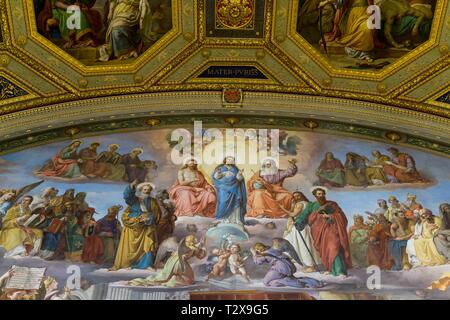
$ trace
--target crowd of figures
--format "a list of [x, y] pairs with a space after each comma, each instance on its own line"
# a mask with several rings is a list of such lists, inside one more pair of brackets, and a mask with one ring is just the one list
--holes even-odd
[[[171, 0], [105, 0], [103, 10], [97, 10], [93, 8], [98, 0], [34, 0], [38, 31], [48, 38], [56, 42], [61, 42], [64, 49], [95, 47], [98, 51], [99, 61], [107, 61], [111, 59], [118, 59], [123, 60], [136, 57], [154, 43], [172, 28], [172, 15]], [[75, 11], [79, 12], [79, 19], [74, 21], [73, 17]], [[75, 21], [80, 22], [75, 26]]]
[[[2, 223], [2, 228], [0, 234], [0, 246], [6, 250], [5, 257], [20, 256], [38, 256], [47, 260], [65, 260], [69, 261], [101, 264], [113, 263], [123, 227], [118, 218], [119, 213], [123, 207], [119, 205], [111, 206], [103, 218], [95, 220], [96, 211], [86, 201], [86, 193], [82, 192], [75, 193], [75, 189], [67, 189], [61, 196], [56, 188], [51, 187], [46, 189], [39, 195], [34, 197], [27, 195], [22, 197], [20, 201], [16, 204], [16, 190], [5, 190], [0, 199], [0, 211]], [[172, 215], [174, 208], [167, 200], [169, 196], [165, 190], [160, 190], [156, 196], [159, 207], [162, 214], [159, 220], [158, 232], [159, 240], [163, 241], [172, 234], [176, 217]]]
[[388, 149], [391, 156], [386, 155], [377, 150], [372, 152], [373, 160], [353, 152], [346, 153], [346, 159], [344, 164], [330, 152], [326, 153], [317, 170], [318, 184], [329, 187], [338, 187], [353, 186], [366, 187], [372, 185], [381, 185], [397, 183], [424, 183], [428, 182], [417, 170], [415, 161], [413, 157], [407, 153], [401, 152], [396, 148], [392, 147]]
[[[377, 210], [369, 215], [368, 224], [359, 215], [355, 216], [355, 225], [349, 229], [346, 215], [336, 202], [327, 199], [327, 187], [317, 186], [310, 190], [315, 200], [310, 202], [301, 191], [290, 192], [283, 187], [284, 180], [297, 174], [296, 160], [292, 158], [287, 169], [279, 169], [274, 158], [263, 159], [261, 168], [246, 183], [242, 170], [236, 166], [234, 157], [226, 157], [211, 174], [211, 185], [199, 169], [195, 159], [187, 157], [172, 188], [159, 190], [154, 198], [155, 184], [135, 179], [125, 187], [123, 195], [126, 206], [119, 221], [120, 205], [111, 206], [103, 218], [95, 220], [95, 210], [86, 201], [86, 193], [68, 189], [61, 196], [56, 188], [47, 188], [38, 196], [33, 197], [16, 190], [3, 191], [0, 200], [0, 208], [3, 219], [0, 235], [0, 246], [6, 250], [5, 256], [39, 256], [46, 260], [65, 259], [73, 262], [108, 263], [111, 271], [130, 268], [145, 269], [163, 268], [147, 278], [130, 281], [130, 285], [164, 285], [169, 286], [190, 285], [195, 282], [195, 274], [188, 261], [194, 257], [202, 259], [210, 255], [215, 259], [207, 279], [224, 277], [226, 271], [243, 276], [245, 280], [251, 281], [244, 262], [251, 256], [255, 265], [269, 264], [269, 268], [263, 281], [266, 286], [321, 287], [326, 284], [309, 277], [296, 277], [297, 265], [303, 266], [305, 272], [324, 271], [335, 276], [346, 277], [350, 268], [377, 265], [384, 269], [401, 270], [416, 266], [429, 266], [447, 263], [449, 256], [449, 204], [441, 204], [441, 216], [437, 217], [417, 202], [414, 195], [409, 195], [406, 203], [400, 203], [393, 195], [386, 201], [380, 200]], [[287, 226], [282, 238], [274, 238], [271, 245], [260, 243], [255, 244], [247, 255], [241, 248], [243, 244], [232, 240], [218, 248], [206, 248], [204, 233], [199, 239], [196, 228], [178, 242], [173, 236], [177, 217], [196, 215], [215, 218], [215, 222], [235, 223], [248, 232], [249, 218], [287, 218]]]
[[362, 215], [354, 215], [354, 224], [349, 231], [349, 235], [351, 246], [352, 258], [355, 266], [363, 268], [372, 265], [377, 265], [382, 269], [399, 271], [421, 266], [432, 266], [446, 264], [450, 259], [450, 206], [447, 202], [440, 205], [440, 215], [437, 216], [417, 202], [415, 195], [409, 194], [406, 203], [400, 203], [396, 197], [392, 196], [388, 199], [390, 206], [382, 198], [378, 202], [378, 207], [373, 214], [368, 211], [369, 219], [366, 223]]
[[122, 182], [131, 182], [137, 179], [142, 182], [152, 180], [156, 175], [157, 166], [154, 160], [141, 160], [140, 155], [145, 151], [141, 148], [134, 148], [131, 152], [121, 155], [118, 151], [120, 147], [118, 144], [110, 144], [107, 150], [98, 153], [98, 148], [102, 145], [98, 142], [93, 142], [87, 147], [78, 150], [82, 144], [82, 140], [75, 140], [69, 145], [60, 150], [57, 154], [45, 163], [43, 167], [36, 171], [36, 175], [43, 177], [54, 177], [68, 179], [99, 179]]

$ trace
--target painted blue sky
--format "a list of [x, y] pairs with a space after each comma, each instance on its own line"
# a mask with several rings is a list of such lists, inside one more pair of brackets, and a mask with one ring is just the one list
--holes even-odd
[[[391, 195], [397, 196], [400, 201], [405, 201], [407, 193], [416, 193], [419, 202], [437, 214], [439, 203], [450, 201], [450, 160], [444, 157], [433, 155], [420, 151], [396, 146], [401, 150], [408, 153], [415, 158], [418, 170], [427, 177], [437, 182], [430, 186], [415, 188], [399, 188], [344, 190], [330, 190], [327, 198], [337, 201], [349, 218], [354, 214], [366, 211], [373, 211], [376, 207], [376, 201], [381, 198], [386, 199]], [[344, 162], [346, 152], [352, 152], [371, 157], [371, 151], [376, 149], [387, 155], [386, 149], [391, 145], [382, 143], [308, 132], [288, 132], [297, 136], [302, 140], [297, 155], [299, 170], [298, 175], [285, 181], [285, 187], [292, 191], [299, 189], [309, 196], [309, 190], [315, 180], [315, 171], [326, 151], [332, 151], [337, 158]], [[119, 143], [121, 154], [130, 152], [134, 147], [143, 147], [145, 152], [140, 159], [153, 159], [158, 163], [159, 167], [158, 175], [155, 181], [158, 188], [169, 188], [175, 180], [178, 167], [170, 162], [170, 149], [166, 139], [169, 130], [153, 131], [110, 135], [83, 139], [82, 148], [95, 141], [102, 143], [98, 151], [103, 151], [111, 143]], [[62, 142], [34, 148], [3, 156], [0, 160], [0, 188], [17, 188], [38, 180], [32, 172], [41, 166], [69, 142]], [[125, 205], [121, 195], [126, 184], [101, 182], [76, 183], [48, 180], [31, 194], [36, 194], [48, 186], [54, 186], [62, 192], [68, 188], [74, 188], [78, 191], [83, 191], [88, 193], [87, 199], [89, 204], [99, 212], [101, 217], [111, 205], [118, 204]], [[283, 156], [280, 160], [280, 168], [285, 167], [290, 156]]]

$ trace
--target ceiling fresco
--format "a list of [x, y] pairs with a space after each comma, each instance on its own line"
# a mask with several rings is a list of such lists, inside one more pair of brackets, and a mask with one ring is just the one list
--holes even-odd
[[[138, 42], [145, 45], [135, 46], [132, 42], [121, 43], [119, 27], [113, 32], [118, 33], [119, 39], [106, 41], [108, 19], [106, 1], [86, 1], [80, 15], [86, 34], [71, 35], [75, 40], [65, 41], [57, 24], [58, 19], [49, 17], [59, 12], [57, 8], [51, 10], [51, 1], [1, 1], [2, 27], [5, 40], [0, 58], [2, 73], [17, 74], [18, 84], [32, 89], [26, 103], [11, 105], [14, 101], [2, 100], [3, 113], [65, 101], [117, 94], [181, 90], [217, 90], [236, 83], [232, 72], [212, 79], [198, 76], [209, 67], [251, 66], [268, 78], [260, 81], [251, 77], [237, 78], [239, 86], [247, 90], [284, 92], [345, 98], [373, 102], [446, 116], [449, 109], [433, 101], [447, 91], [448, 83], [449, 46], [448, 1], [439, 0], [431, 4], [432, 18], [423, 18], [419, 30], [426, 30], [427, 36], [420, 42], [399, 37], [397, 41], [410, 44], [403, 48], [393, 48], [384, 38], [382, 30], [371, 30], [373, 40], [386, 48], [374, 50], [374, 61], [368, 64], [359, 58], [352, 58], [345, 53], [345, 45], [327, 41], [327, 54], [317, 40], [317, 29], [321, 29], [323, 35], [330, 35], [330, 26], [317, 27], [317, 9], [310, 13], [302, 2], [282, 0], [252, 1], [149, 1], [149, 7], [152, 17], [152, 40]], [[405, 30], [394, 30], [411, 34], [413, 30], [407, 30], [419, 18], [408, 14], [402, 21]], [[312, 32], [301, 28], [302, 14], [311, 14]], [[321, 11], [322, 24], [326, 24], [327, 4]], [[111, 49], [124, 54], [111, 55]], [[342, 24], [348, 20], [344, 14]], [[143, 25], [146, 20], [142, 19], [138, 24]]]
[[[53, 50], [62, 50], [86, 65], [91, 65], [97, 63], [108, 63], [117, 60], [121, 61], [136, 58], [154, 45], [158, 40], [172, 29], [172, 5], [171, 0], [155, 1], [148, 2], [141, 8], [144, 12], [139, 19], [138, 14], [140, 0], [123, 3], [104, 1], [95, 1], [89, 0], [81, 1], [81, 11], [75, 7], [69, 7], [76, 2], [70, 1], [34, 0], [34, 15], [38, 32], [56, 46]], [[137, 38], [140, 29], [147, 36], [141, 41]]]
[[436, 34], [432, 29], [437, 30], [443, 4], [433, 1], [398, 1], [385, 0], [374, 2], [373, 7], [368, 6], [365, 1], [352, 1], [349, 5], [335, 6], [333, 1], [299, 1], [297, 20], [297, 31], [307, 42], [324, 56], [332, 66], [339, 68], [367, 70], [379, 70], [393, 63], [399, 58], [411, 53], [410, 57], [419, 46], [425, 47], [428, 40]]

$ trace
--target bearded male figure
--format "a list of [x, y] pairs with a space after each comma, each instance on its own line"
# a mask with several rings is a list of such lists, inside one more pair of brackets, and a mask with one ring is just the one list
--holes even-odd
[[155, 259], [158, 247], [157, 234], [157, 227], [161, 214], [160, 208], [156, 200], [151, 196], [151, 192], [154, 188], [153, 184], [146, 182], [138, 184], [138, 180], [127, 186], [124, 192], [124, 199], [128, 206], [123, 215], [122, 220], [124, 227], [121, 235], [113, 268], [110, 270], [116, 270], [124, 268], [152, 269]]
[[261, 162], [263, 163], [261, 169], [253, 175], [248, 184], [248, 196], [247, 203], [249, 210], [246, 217], [271, 218], [278, 218], [285, 217], [287, 214], [280, 206], [288, 210], [291, 210], [292, 201], [293, 197], [291, 193], [283, 187], [283, 183], [286, 178], [293, 177], [297, 172], [296, 160], [292, 159], [288, 162], [290, 163], [287, 169], [283, 170], [279, 169], [275, 160], [271, 158], [267, 158]]
[[176, 182], [169, 190], [169, 194], [176, 207], [175, 216], [189, 216], [200, 215], [208, 217], [214, 216], [216, 204], [216, 197], [214, 188], [207, 181], [203, 173], [199, 171], [197, 161], [192, 158], [185, 159], [185, 164], [178, 172], [178, 177]]

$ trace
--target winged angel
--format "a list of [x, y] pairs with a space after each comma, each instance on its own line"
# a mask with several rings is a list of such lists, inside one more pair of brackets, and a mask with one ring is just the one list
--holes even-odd
[[107, 19], [106, 44], [99, 47], [100, 55], [99, 61], [107, 61], [114, 58], [121, 60], [125, 60], [131, 58], [135, 58], [151, 44], [157, 40], [157, 35], [153, 30], [152, 26], [156, 13], [152, 12], [149, 0], [109, 0], [109, 11]]
[[301, 288], [320, 288], [326, 285], [323, 282], [309, 277], [295, 277], [296, 269], [295, 262], [302, 266], [302, 263], [294, 248], [287, 240], [280, 238], [273, 238], [271, 247], [265, 245], [257, 242], [251, 250], [253, 257], [254, 263], [258, 265], [269, 264], [270, 268], [266, 274], [263, 280], [264, 285], [271, 287], [281, 287], [285, 286]]
[[157, 261], [166, 255], [167, 251], [172, 252], [170, 257], [165, 264], [163, 269], [156, 274], [143, 279], [135, 279], [130, 281], [130, 285], [141, 286], [165, 286], [170, 287], [185, 286], [194, 284], [195, 280], [194, 272], [188, 261], [194, 257], [201, 259], [206, 258], [205, 239], [204, 237], [199, 242], [194, 235], [188, 235], [179, 243], [177, 249], [175, 249], [172, 238], [167, 239], [165, 245], [159, 248], [157, 257]]

